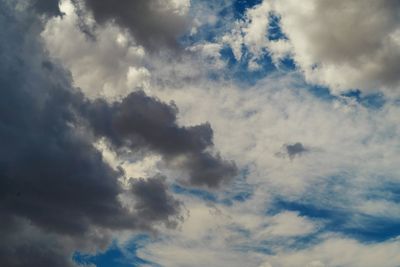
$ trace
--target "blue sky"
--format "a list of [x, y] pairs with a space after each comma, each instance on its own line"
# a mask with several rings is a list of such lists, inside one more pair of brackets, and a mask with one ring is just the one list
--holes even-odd
[[0, 158], [0, 185], [0, 198], [5, 200], [0, 209], [5, 218], [5, 241], [0, 242], [0, 259], [9, 267], [29, 267], [29, 255], [40, 255], [32, 263], [68, 267], [88, 266], [105, 267], [198, 267], [203, 266], [228, 267], [377, 267], [398, 267], [400, 260], [400, 138], [400, 41], [399, 4], [381, 0], [352, 1], [232, 0], [172, 0], [126, 1], [116, 4], [109, 0], [54, 1], [0, 0], [0, 19], [6, 26], [0, 32], [7, 42], [0, 46], [0, 84], [9, 103], [0, 100], [0, 141], [6, 149]]
[[[246, 253], [253, 252], [263, 255], [274, 255], [274, 248], [278, 246], [288, 249], [305, 250], [323, 243], [327, 235], [336, 235], [351, 239], [362, 244], [387, 242], [399, 235], [400, 222], [397, 217], [370, 214], [350, 208], [357, 201], [398, 201], [398, 185], [367, 188], [353, 184], [351, 175], [356, 175], [357, 170], [343, 170], [338, 167], [336, 175], [329, 177], [324, 177], [322, 182], [307, 185], [306, 193], [300, 196], [289, 197], [278, 192], [272, 193], [270, 203], [265, 203], [264, 214], [269, 218], [286, 212], [290, 212], [301, 218], [306, 218], [317, 225], [315, 230], [305, 234], [256, 241], [252, 239], [254, 233], [244, 227], [229, 226], [232, 234], [240, 236], [243, 241], [232, 247], [233, 251]], [[348, 88], [339, 93], [332, 91], [328, 84], [310, 82], [302, 76], [302, 65], [290, 54], [275, 62], [273, 52], [268, 50], [268, 46], [262, 47], [259, 54], [255, 55], [245, 41], [241, 45], [241, 58], [236, 58], [230, 44], [222, 41], [224, 35], [229, 35], [235, 23], [241, 23], [243, 28], [257, 21], [249, 15], [249, 10], [257, 9], [263, 1], [218, 1], [211, 3], [204, 1], [192, 1], [189, 13], [195, 17], [208, 8], [217, 17], [215, 22], [199, 26], [195, 34], [185, 34], [180, 41], [186, 47], [207, 43], [221, 45], [217, 51], [220, 60], [224, 63], [222, 68], [216, 69], [210, 68], [206, 73], [206, 78], [217, 83], [222, 80], [231, 82], [245, 91], [255, 87], [262, 81], [288, 77], [295, 77], [294, 90], [301, 94], [310, 94], [313, 101], [321, 101], [331, 105], [338, 102], [344, 105], [352, 103], [371, 116], [376, 112], [386, 108], [387, 96], [379, 91], [365, 91], [361, 89]], [[237, 181], [224, 190], [214, 191], [188, 187], [176, 183], [171, 185], [172, 192], [192, 202], [202, 202], [210, 206], [234, 206], [253, 198], [257, 183], [247, 182], [247, 176], [252, 175], [246, 166]], [[118, 246], [114, 245], [108, 250], [97, 255], [82, 257], [86, 260], [80, 262], [97, 264], [95, 266], [163, 266], [163, 261], [153, 263], [136, 256], [138, 248], [135, 244], [139, 245], [142, 250], [146, 252], [146, 245], [141, 240], [133, 239], [128, 246], [120, 245], [122, 249], [126, 250], [133, 254], [135, 258], [125, 258], [124, 253], [118, 252]], [[269, 17], [268, 29], [264, 38], [272, 42], [280, 40], [290, 41], [281, 28], [281, 17], [271, 9], [270, 13], [264, 15]], [[259, 65], [256, 69], [249, 68], [251, 59]], [[163, 242], [151, 238], [146, 242]], [[328, 263], [320, 266], [335, 266]]]

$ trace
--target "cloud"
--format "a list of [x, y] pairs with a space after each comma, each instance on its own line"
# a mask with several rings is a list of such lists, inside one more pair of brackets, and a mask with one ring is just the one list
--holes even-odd
[[274, 8], [281, 18], [280, 26], [288, 38], [291, 47], [290, 52], [308, 81], [328, 86], [336, 94], [352, 89], [360, 89], [367, 93], [378, 90], [382, 90], [389, 94], [398, 94], [400, 64], [398, 63], [400, 58], [400, 25], [398, 21], [398, 14], [400, 10], [400, 4], [396, 1], [387, 0], [375, 1], [371, 0], [367, 1], [358, 0], [349, 2], [344, 0], [332, 2], [328, 1], [309, 1], [305, 3], [289, 0], [283, 1], [274, 1]]
[[375, 1], [371, 0], [365, 1], [360, 0], [348, 2], [344, 0], [338, 1], [333, 4], [327, 0], [320, 1], [314, 0], [303, 3], [291, 0], [279, 1], [264, 1], [246, 10], [243, 17], [231, 25], [231, 30], [222, 37], [222, 41], [231, 47], [237, 60], [249, 58], [249, 70], [260, 68], [259, 61], [266, 55], [270, 56], [274, 64], [279, 68], [283, 59], [292, 58], [297, 67], [304, 75], [307, 81], [313, 84], [322, 85], [330, 88], [332, 94], [337, 95], [350, 90], [360, 89], [364, 94], [383, 92], [388, 96], [398, 96], [400, 81], [397, 74], [400, 69], [399, 61], [400, 55], [400, 26], [398, 22], [398, 15], [400, 6], [396, 1], [386, 0]]
[[[219, 53], [225, 47], [218, 35], [233, 25], [238, 25], [237, 54], [250, 52], [250, 65], [268, 53], [276, 60], [295, 55], [292, 34], [273, 42], [263, 33], [268, 30], [270, 9], [278, 13], [277, 2], [266, 1], [249, 9], [242, 23], [205, 16], [187, 50], [203, 54], [211, 64], [206, 65], [186, 55], [173, 59], [148, 52], [137, 44], [126, 29], [108, 19], [102, 24], [91, 24], [88, 14], [77, 16], [65, 0], [60, 7], [65, 16], [52, 18], [41, 35], [55, 60], [47, 57], [38, 36], [41, 28], [20, 9], [7, 18], [15, 18], [13, 24], [1, 15], [1, 36], [10, 41], [0, 43], [2, 53], [1, 86], [7, 94], [0, 98], [1, 115], [0, 136], [7, 136], [1, 143], [4, 152], [0, 153], [0, 203], [2, 219], [0, 250], [1, 260], [12, 266], [29, 266], [29, 255], [38, 255], [31, 264], [43, 265], [72, 266], [70, 255], [77, 250], [90, 253], [106, 248], [112, 238], [127, 240], [135, 230], [162, 230], [162, 237], [138, 248], [139, 257], [166, 266], [369, 266], [396, 266], [398, 247], [396, 226], [399, 216], [398, 201], [399, 105], [389, 100], [379, 108], [370, 109], [346, 97], [319, 98], [309, 93], [309, 88], [298, 73], [272, 74], [250, 86], [238, 86], [223, 78], [225, 56]], [[171, 181], [187, 185], [223, 189], [203, 198], [201, 190], [179, 189], [172, 195], [168, 190]], [[95, 34], [93, 39], [78, 31], [82, 19]], [[216, 26], [215, 40], [194, 40], [211, 34], [204, 28]], [[202, 71], [212, 65], [221, 66], [212, 70], [212, 79]], [[287, 157], [296, 157], [290, 163], [275, 153], [280, 150]], [[221, 1], [223, 14], [230, 5], [229, 1]], [[238, 174], [231, 187], [221, 186]], [[57, 63], [65, 63], [74, 79]], [[227, 158], [235, 160], [236, 164], [221, 157], [216, 149]], [[83, 95], [70, 84], [82, 87]], [[183, 210], [187, 211], [187, 217], [181, 222]], [[284, 31], [283, 12], [279, 21]], [[172, 229], [179, 222], [179, 232]], [[340, 95], [342, 89], [333, 92]]]
[[[153, 0], [123, 0], [116, 3], [111, 0], [73, 0], [74, 5], [80, 10], [84, 8], [91, 13], [98, 24], [114, 23], [123, 28], [129, 30], [137, 43], [153, 51], [157, 51], [160, 48], [178, 48], [177, 38], [186, 30], [189, 24], [187, 15], [190, 4], [189, 0], [171, 0], [167, 1]], [[33, 5], [39, 12], [51, 15], [55, 15], [60, 14], [59, 5], [63, 1], [59, 0], [31, 0]], [[79, 16], [86, 16], [88, 12], [79, 12]]]
[[309, 152], [309, 149], [305, 147], [302, 143], [298, 142], [296, 143], [283, 145], [283, 151], [276, 153], [277, 156], [283, 156], [283, 157], [287, 156], [291, 159], [295, 158], [296, 156], [300, 156], [305, 153]]
[[120, 102], [115, 102], [110, 105], [104, 100], [99, 99], [88, 106], [86, 115], [95, 134], [101, 137], [105, 137], [117, 148], [128, 147], [131, 151], [140, 150], [147, 150], [159, 152], [170, 166], [189, 171], [189, 182], [193, 185], [215, 187], [230, 180], [238, 172], [234, 163], [222, 159], [218, 154], [213, 155], [207, 150], [213, 146], [212, 140], [213, 132], [209, 123], [188, 127], [180, 127], [177, 123], [177, 108], [173, 105], [168, 105], [146, 95], [141, 90], [130, 94]]
[[31, 3], [32, 5], [39, 13], [44, 14], [51, 16], [57, 16], [62, 14], [59, 8], [59, 4], [58, 0], [32, 0]]
[[[145, 179], [140, 179], [131, 181], [131, 190], [134, 196], [136, 201], [134, 207], [137, 213], [137, 216], [145, 220], [152, 221], [162, 221], [169, 217], [171, 213], [172, 214], [178, 214], [181, 203], [177, 200], [167, 193], [168, 189], [165, 182], [166, 178], [161, 176]], [[170, 226], [174, 226], [176, 222], [169, 222]]]
[[397, 266], [399, 259], [398, 251], [400, 244], [397, 239], [377, 244], [364, 244], [351, 239], [341, 237], [327, 236], [322, 242], [314, 246], [293, 252], [287, 252], [283, 251], [275, 256], [270, 256], [266, 257], [271, 266], [293, 267], [298, 266], [308, 266], [312, 267], [317, 266], [324, 266], [328, 267], [335, 266], [362, 267], [372, 267], [377, 266], [388, 267]]
[[[0, 155], [0, 203], [1, 224], [0, 261], [7, 266], [73, 266], [71, 255], [76, 249], [93, 250], [105, 248], [117, 231], [152, 230], [153, 226], [164, 223], [174, 227], [179, 217], [181, 203], [168, 192], [168, 186], [164, 178], [156, 177], [132, 181], [128, 190], [118, 181], [124, 173], [119, 169], [114, 169], [105, 161], [101, 152], [95, 147], [96, 137], [109, 139], [116, 146], [125, 146], [134, 150], [149, 149], [164, 156], [165, 160], [171, 161], [181, 156], [185, 159], [174, 166], [190, 171], [192, 184], [215, 186], [237, 172], [235, 165], [205, 151], [212, 146], [212, 131], [209, 124], [190, 127], [181, 127], [176, 124], [177, 109], [141, 92], [133, 93], [121, 101], [110, 105], [100, 100], [94, 102], [88, 99], [77, 89], [71, 86], [72, 82], [70, 75], [61, 66], [49, 59], [39, 36], [43, 26], [41, 20], [19, 4], [0, 0], [0, 20], [3, 26], [0, 33], [4, 41], [0, 45], [0, 85], [1, 89], [0, 106], [0, 144], [2, 148]], [[131, 198], [133, 205], [128, 207], [121, 202], [121, 198]]]
[[120, 26], [129, 30], [134, 37], [138, 44], [140, 44], [150, 49], [156, 49], [163, 46], [172, 47], [177, 47], [177, 43], [176, 39], [185, 31], [187, 25], [186, 12], [190, 2], [184, 1], [134, 0], [135, 1], [126, 0], [120, 1], [116, 4], [114, 1], [108, 0], [83, 0], [85, 6], [92, 12], [95, 19], [98, 23], [103, 24], [109, 22], [114, 22]]

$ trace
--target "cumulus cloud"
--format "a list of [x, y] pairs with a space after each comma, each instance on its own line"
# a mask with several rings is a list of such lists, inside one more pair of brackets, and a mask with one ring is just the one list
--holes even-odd
[[[94, 98], [102, 97], [113, 100], [123, 97], [136, 89], [148, 90], [149, 80], [151, 76], [145, 61], [148, 54], [143, 47], [137, 45], [128, 32], [120, 29], [114, 25], [106, 25], [103, 27], [94, 27], [93, 35], [95, 39], [88, 37], [79, 27], [80, 20], [84, 20], [89, 26], [92, 22], [87, 17], [77, 15], [79, 9], [73, 5], [70, 1], [62, 1], [60, 6], [63, 16], [53, 17], [47, 21], [44, 31], [41, 34], [43, 38], [51, 56], [59, 60], [70, 70], [73, 77], [74, 85], [80, 87], [87, 97]], [[72, 38], [75, 42], [69, 42]]]
[[372, 1], [334, 1], [307, 1], [307, 3], [289, 0], [274, 2], [275, 10], [281, 17], [281, 26], [283, 31], [288, 37], [291, 48], [290, 52], [307, 79], [312, 82], [322, 84], [331, 88], [334, 93], [339, 93], [351, 89], [360, 89], [366, 92], [370, 92], [383, 89], [388, 93], [398, 94], [400, 65], [398, 64], [400, 57], [400, 40], [399, 35], [400, 31], [399, 16], [400, 6], [398, 2], [389, 0]]
[[[190, 2], [186, 0], [171, 0], [167, 1], [153, 0], [149, 1], [145, 0], [127, 0], [119, 1], [117, 5], [113, 0], [103, 0], [99, 1], [93, 0], [73, 0], [72, 2], [81, 9], [83, 7], [92, 14], [96, 22], [103, 25], [109, 23], [114, 23], [123, 28], [127, 29], [134, 37], [137, 43], [153, 51], [161, 47], [178, 48], [177, 38], [187, 29], [188, 23], [187, 15]], [[59, 8], [60, 0], [32, 0], [33, 5], [39, 11], [51, 15], [56, 14], [60, 12]], [[86, 12], [80, 15], [86, 15]]]
[[[236, 172], [234, 164], [223, 160], [218, 156], [213, 156], [207, 151], [212, 145], [212, 130], [208, 124], [191, 127], [181, 127], [176, 124], [176, 108], [147, 96], [142, 92], [134, 93], [123, 100], [110, 105], [99, 100], [95, 102], [89, 100], [77, 89], [71, 86], [72, 81], [67, 71], [49, 59], [39, 37], [43, 26], [41, 20], [18, 3], [7, 1], [0, 1], [0, 20], [3, 26], [0, 33], [4, 41], [0, 45], [0, 74], [1, 99], [0, 104], [0, 142], [2, 149], [0, 156], [0, 200], [1, 228], [0, 261], [7, 266], [72, 266], [71, 255], [78, 248], [95, 250], [104, 247], [109, 243], [114, 231], [151, 230], [154, 224], [163, 223], [173, 227], [179, 218], [180, 204], [170, 193], [164, 178], [156, 177], [132, 181], [128, 190], [121, 185], [119, 178], [124, 175], [122, 170], [112, 168], [104, 159], [102, 154], [94, 145], [96, 138], [106, 137], [117, 147], [124, 145], [132, 150], [149, 149], [164, 156], [167, 161], [180, 156], [189, 157], [175, 166], [190, 171], [192, 184], [215, 186]], [[133, 206], [128, 207], [120, 201], [121, 196], [132, 199]]]
[[[228, 44], [232, 47], [236, 59], [242, 59], [244, 47], [250, 52], [249, 69], [259, 68], [257, 61], [268, 54], [279, 68], [282, 59], [293, 58], [297, 66], [308, 82], [329, 87], [332, 93], [337, 95], [350, 90], [358, 89], [365, 93], [378, 92], [382, 91], [389, 96], [397, 96], [400, 82], [398, 77], [400, 52], [400, 26], [398, 22], [398, 16], [400, 5], [395, 1], [390, 0], [370, 1], [338, 1], [333, 4], [329, 1], [309, 1], [302, 3], [293, 0], [277, 1], [264, 1], [246, 11], [244, 17], [234, 24], [231, 31], [223, 37], [222, 41]], [[271, 36], [270, 30], [282, 32], [277, 36]]]
[[217, 154], [213, 155], [207, 150], [213, 146], [213, 132], [209, 123], [190, 127], [180, 127], [177, 123], [177, 110], [176, 106], [163, 103], [156, 99], [145, 95], [141, 90], [130, 94], [120, 102], [116, 102], [110, 105], [104, 100], [99, 99], [87, 107], [87, 116], [95, 134], [101, 137], [106, 137], [112, 145], [118, 148], [128, 147], [133, 151], [143, 149], [159, 152], [171, 166], [188, 171], [190, 185], [202, 185], [210, 187], [215, 187], [230, 180], [238, 172], [234, 163], [223, 159]]
[[[240, 88], [230, 81], [197, 74], [214, 64], [217, 77], [226, 66], [221, 51], [227, 43], [233, 46], [236, 59], [249, 61], [249, 68], [258, 68], [257, 60], [268, 53], [276, 63], [290, 55], [306, 74], [295, 39], [299, 31], [305, 31], [300, 42], [309, 45], [311, 28], [321, 37], [319, 25], [308, 24], [293, 34], [287, 26], [288, 18], [302, 11], [294, 1], [283, 1], [289, 11], [272, 1], [265, 1], [247, 10], [241, 21], [219, 21], [218, 15], [232, 4], [228, 1], [221, 1], [222, 10], [210, 7], [210, 13], [197, 10], [192, 14], [205, 16], [195, 28], [187, 51], [204, 54], [209, 66], [184, 55], [177, 60], [149, 53], [146, 49], [161, 48], [152, 44], [142, 47], [135, 42], [138, 35], [116, 17], [120, 9], [96, 11], [103, 17], [94, 21], [85, 11], [96, 12], [84, 1], [74, 1], [75, 7], [63, 1], [60, 9], [64, 16], [51, 18], [41, 35], [55, 60], [48, 57], [37, 38], [42, 25], [19, 7], [7, 16], [0, 16], [3, 27], [0, 33], [8, 42], [2, 42], [1, 88], [6, 88], [0, 102], [0, 138], [4, 153], [0, 153], [0, 200], [1, 225], [0, 260], [11, 266], [47, 265], [72, 266], [71, 255], [76, 250], [95, 253], [109, 244], [111, 238], [129, 239], [131, 231], [162, 229], [162, 237], [138, 248], [138, 256], [164, 266], [396, 266], [399, 247], [395, 231], [381, 231], [394, 228], [400, 215], [398, 205], [399, 105], [388, 101], [380, 109], [369, 109], [344, 97], [322, 100], [309, 93], [299, 74], [272, 75], [250, 87]], [[319, 48], [305, 54], [326, 63], [313, 65], [311, 70], [321, 73], [323, 67], [345, 61], [354, 54], [372, 50], [373, 46], [340, 55], [349, 43], [342, 46]], [[203, 41], [203, 25], [224, 30], [234, 25], [231, 35]], [[343, 11], [361, 3], [356, 1], [332, 7], [325, 1], [310, 1], [305, 7]], [[286, 36], [278, 40], [269, 40], [268, 32], [271, 20], [276, 18]], [[239, 173], [232, 186], [210, 192], [181, 186], [198, 186], [210, 189], [219, 188]], [[323, 23], [330, 18], [321, 18], [306, 8], [305, 15]], [[328, 84], [322, 74], [317, 80], [308, 79], [314, 83]], [[71, 71], [72, 79], [56, 60], [62, 61]], [[85, 22], [94, 36], [81, 33]], [[170, 181], [181, 183], [173, 187], [174, 195], [168, 190]], [[337, 95], [346, 89], [336, 87], [329, 85]], [[236, 164], [221, 157], [215, 147], [226, 157], [235, 160]], [[71, 83], [82, 88], [83, 93], [72, 87]], [[183, 210], [187, 211], [184, 222], [180, 214]], [[178, 222], [182, 231], [173, 231]], [[341, 24], [332, 20], [329, 27]], [[343, 31], [331, 30], [340, 37]], [[84, 13], [76, 15], [80, 7]], [[371, 77], [364, 81], [371, 85]], [[295, 159], [289, 163], [284, 157]], [[341, 79], [342, 84], [352, 81]], [[364, 243], [363, 238], [372, 240]]]
[[84, 0], [86, 7], [92, 12], [94, 17], [97, 22], [103, 24], [107, 22], [114, 22], [130, 31], [138, 43], [148, 48], [153, 49], [162, 46], [177, 47], [177, 37], [185, 31], [187, 22], [186, 18], [187, 8], [190, 2], [186, 1], [179, 1], [139, 0], [131, 1], [129, 0], [119, 1], [117, 5], [114, 1], [106, 0], [102, 1], [92, 0]]

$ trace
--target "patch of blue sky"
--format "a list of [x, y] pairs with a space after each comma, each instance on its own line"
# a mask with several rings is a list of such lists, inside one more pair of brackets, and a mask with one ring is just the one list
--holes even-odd
[[250, 8], [251, 8], [263, 2], [261, 1], [263, 0], [237, 0], [233, 1], [233, 8], [235, 16], [235, 18], [239, 19], [243, 17], [245, 14], [247, 9]]
[[234, 244], [232, 248], [237, 251], [242, 252], [253, 252], [268, 255], [273, 255], [276, 253], [275, 249], [278, 248], [293, 249], [291, 250], [303, 249], [317, 244], [321, 242], [323, 238], [320, 231], [315, 231], [317, 232], [305, 235], [293, 236], [269, 236], [268, 239], [259, 241], [252, 240], [251, 237], [244, 241], [238, 244]]
[[[196, 26], [196, 32], [189, 32], [183, 35], [178, 41], [185, 47], [190, 46], [197, 43], [212, 42], [213, 43], [217, 42], [220, 37], [229, 31], [230, 31], [232, 23], [235, 23], [234, 11], [231, 3], [229, 3], [225, 0], [208, 1], [200, 0], [192, 0], [191, 3], [190, 16], [195, 19], [202, 21], [201, 25]], [[215, 21], [212, 22], [204, 17], [212, 17], [215, 16]]]
[[[226, 44], [220, 51], [220, 57], [226, 64], [226, 68], [221, 71], [210, 71], [208, 77], [212, 80], [224, 79], [233, 81], [241, 86], [251, 86], [269, 75], [273, 75], [277, 73], [288, 73], [298, 71], [293, 58], [287, 57], [281, 59], [278, 63], [274, 63], [266, 49], [255, 61], [259, 68], [249, 68], [250, 60], [254, 60], [253, 56], [244, 44], [242, 47], [242, 58], [236, 59], [231, 48]], [[213, 24], [205, 24], [197, 28], [196, 34], [185, 34], [180, 40], [183, 46], [188, 46], [203, 42], [218, 43], [223, 35], [229, 32], [234, 22], [243, 19], [247, 9], [261, 3], [261, 0], [236, 0], [231, 2], [224, 0], [211, 1], [197, 0], [193, 0], [191, 6], [191, 12], [194, 17], [199, 9], [204, 9], [204, 5], [209, 10], [215, 11], [218, 20]], [[350, 98], [367, 108], [374, 109], [380, 109], [386, 102], [382, 94], [373, 94], [363, 95], [360, 90], [354, 89], [340, 96]], [[273, 13], [269, 14], [269, 25], [266, 37], [272, 41], [282, 39], [287, 39], [286, 35], [282, 32], [280, 25], [280, 17]], [[322, 100], [329, 101], [336, 100], [340, 97], [331, 94], [329, 88], [322, 85], [308, 84], [304, 81], [304, 86], [300, 88], [305, 88], [315, 96]]]
[[253, 243], [255, 242], [250, 240], [248, 243], [243, 243], [239, 245], [234, 245], [232, 249], [238, 252], [243, 252], [245, 253], [249, 252], [253, 252], [268, 255], [272, 255], [274, 254], [272, 248], [271, 243], [267, 243], [263, 244], [263, 242], [259, 243]]
[[371, 185], [370, 188], [365, 188], [365, 184], [362, 188], [351, 179], [352, 173], [342, 172], [335, 175], [323, 178], [307, 190], [307, 195], [299, 199], [289, 199], [278, 196], [275, 199], [271, 209], [266, 211], [266, 215], [274, 215], [284, 211], [294, 211], [313, 220], [321, 222], [321, 231], [328, 232], [333, 232], [352, 237], [360, 241], [373, 242], [378, 242], [390, 239], [400, 235], [400, 221], [398, 214], [385, 214], [378, 210], [376, 212], [370, 211], [364, 211], [358, 207], [367, 201], [379, 203], [397, 203], [400, 199], [400, 183], [392, 183], [384, 182], [383, 177], [376, 177], [382, 181], [382, 185]]
[[388, 201], [397, 202], [395, 203], [400, 203], [400, 182], [396, 182], [390, 181], [392, 182], [386, 182], [381, 186], [376, 186], [368, 191], [367, 194], [368, 199], [384, 199]]
[[283, 39], [286, 40], [288, 39], [286, 35], [283, 32], [280, 25], [280, 17], [273, 13], [270, 13], [269, 16], [268, 36], [268, 38], [270, 41], [274, 41]]
[[386, 102], [384, 95], [381, 93], [373, 93], [365, 95], [360, 91], [360, 90], [356, 89], [355, 90], [351, 90], [347, 92], [342, 94], [342, 96], [349, 98], [354, 100], [365, 107], [373, 109], [378, 109], [383, 107]]
[[241, 173], [232, 183], [232, 184], [221, 190], [215, 191], [210, 191], [202, 189], [186, 187], [178, 184], [173, 184], [171, 188], [174, 193], [188, 196], [199, 199], [206, 202], [211, 202], [229, 206], [234, 204], [236, 202], [243, 202], [247, 200], [252, 197], [254, 190], [253, 186], [247, 183], [246, 179], [247, 173], [246, 169], [241, 172]]
[[297, 211], [301, 216], [305, 216], [311, 219], [323, 222], [320, 231], [323, 232], [332, 232], [342, 234], [356, 239], [362, 242], [381, 242], [396, 237], [400, 235], [400, 221], [397, 219], [386, 218], [379, 216], [373, 216], [341, 208], [325, 207], [310, 203], [295, 202], [280, 200], [276, 200], [274, 207], [274, 209], [269, 211], [270, 215], [284, 211]]
[[266, 51], [259, 57], [254, 61], [259, 66], [255, 69], [249, 68], [250, 60], [252, 60], [252, 55], [244, 45], [242, 48], [242, 56], [240, 59], [236, 59], [231, 48], [229, 46], [225, 46], [220, 50], [221, 59], [226, 62], [226, 69], [223, 73], [223, 77], [226, 79], [232, 80], [239, 84], [244, 85], [252, 85], [256, 84], [256, 82], [270, 74], [274, 73], [277, 69], [271, 58]]
[[137, 256], [137, 250], [145, 246], [151, 242], [149, 236], [141, 234], [135, 237], [124, 247], [119, 247], [116, 242], [113, 242], [111, 246], [105, 251], [92, 255], [83, 253], [78, 251], [74, 253], [73, 260], [80, 266], [86, 266], [107, 267], [133, 267], [148, 266], [159, 267], [160, 265], [151, 262], [141, 258]]

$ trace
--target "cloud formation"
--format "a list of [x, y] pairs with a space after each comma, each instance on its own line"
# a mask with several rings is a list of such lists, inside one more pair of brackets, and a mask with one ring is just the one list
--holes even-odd
[[112, 21], [125, 28], [129, 29], [137, 42], [149, 48], [159, 47], [165, 45], [172, 47], [177, 45], [176, 39], [186, 28], [186, 14], [188, 5], [188, 1], [133, 0], [125, 0], [117, 2], [110, 0], [84, 0], [86, 7], [92, 11], [94, 17], [98, 23], [104, 23]]
[[[96, 22], [102, 25], [109, 23], [114, 23], [127, 30], [132, 34], [137, 43], [151, 50], [157, 50], [161, 47], [178, 48], [177, 38], [186, 30], [189, 23], [187, 16], [190, 2], [186, 0], [170, 0], [166, 1], [156, 0], [124, 0], [116, 2], [111, 0], [74, 0], [73, 3], [80, 8], [84, 8], [92, 14]], [[59, 5], [61, 0], [32, 0], [34, 6], [39, 12], [51, 15], [55, 15], [60, 14]], [[85, 12], [79, 15], [86, 16]]]
[[360, 89], [366, 92], [372, 92], [378, 90], [383, 90], [389, 94], [397, 94], [400, 83], [399, 75], [400, 69], [400, 25], [399, 21], [400, 5], [398, 1], [388, 0], [365, 0], [347, 1], [343, 0], [332, 2], [328, 0], [313, 0], [306, 3], [290, 0], [274, 1], [274, 9], [281, 18], [280, 26], [289, 40], [281, 44], [286, 47], [290, 44], [289, 52], [293, 57], [309, 81], [328, 86], [335, 94], [352, 89]]
[[[177, 109], [141, 92], [133, 93], [121, 101], [110, 105], [100, 100], [94, 102], [89, 100], [77, 89], [71, 86], [72, 81], [67, 71], [49, 59], [39, 37], [43, 22], [27, 9], [17, 7], [18, 3], [0, 0], [0, 20], [3, 26], [0, 33], [4, 41], [0, 45], [0, 89], [0, 145], [2, 149], [0, 155], [0, 205], [1, 223], [0, 262], [8, 267], [21, 266], [74, 266], [70, 256], [76, 249], [93, 250], [104, 247], [109, 243], [114, 231], [151, 230], [154, 224], [164, 223], [172, 228], [180, 218], [180, 203], [169, 192], [165, 178], [156, 177], [132, 181], [128, 190], [120, 183], [119, 178], [124, 175], [123, 171], [111, 167], [104, 159], [102, 154], [94, 145], [96, 138], [107, 138], [116, 147], [127, 147], [134, 153], [142, 149], [161, 154], [167, 162], [183, 157], [175, 166], [188, 171], [190, 175], [189, 182], [196, 185], [216, 186], [236, 173], [236, 166], [205, 150], [212, 148], [212, 131], [209, 124], [190, 127], [181, 127], [176, 124]], [[133, 206], [128, 207], [120, 200], [122, 196], [131, 200]]]
[[158, 152], [170, 165], [187, 171], [189, 175], [189, 183], [193, 185], [215, 187], [230, 180], [238, 172], [234, 163], [223, 159], [217, 154], [213, 155], [207, 150], [213, 146], [213, 132], [209, 123], [188, 127], [180, 127], [177, 123], [177, 108], [173, 105], [168, 105], [146, 95], [141, 91], [131, 93], [121, 101], [110, 104], [106, 101], [101, 99], [96, 100], [88, 106], [86, 115], [95, 134], [101, 137], [106, 137], [116, 149], [126, 147], [132, 151], [147, 150]]

